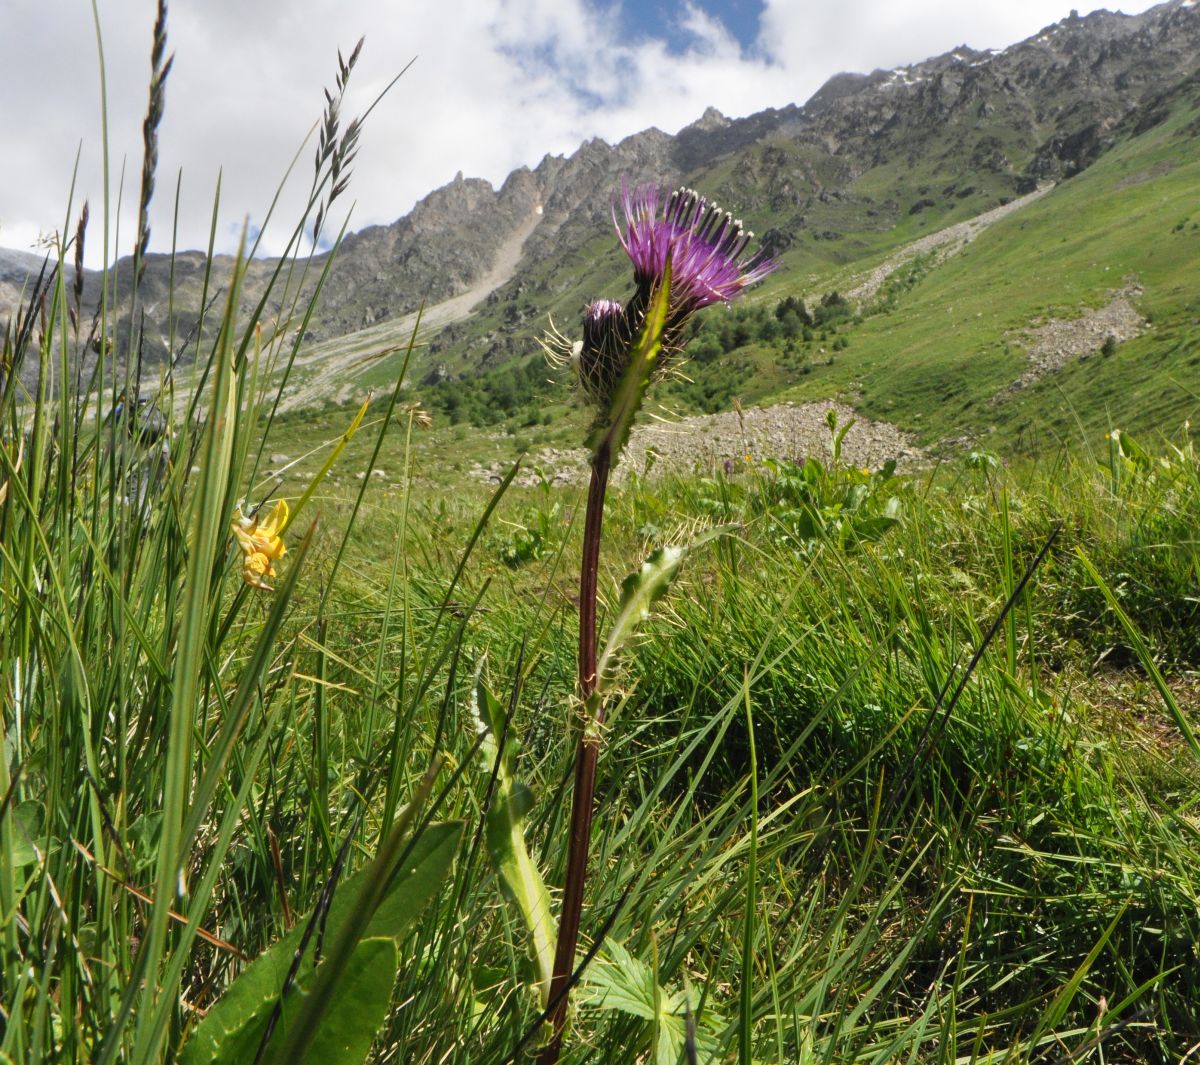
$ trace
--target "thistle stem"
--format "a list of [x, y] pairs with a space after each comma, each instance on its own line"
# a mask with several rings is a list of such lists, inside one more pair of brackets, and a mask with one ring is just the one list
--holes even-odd
[[577, 746], [566, 878], [549, 1000], [557, 1003], [551, 1018], [554, 1035], [538, 1057], [538, 1065], [557, 1065], [568, 1009], [568, 985], [574, 965], [587, 872], [593, 816], [594, 790], [604, 712], [603, 703], [590, 706], [596, 689], [596, 613], [598, 569], [605, 495], [611, 466], [610, 444], [605, 440], [594, 453], [585, 517], [580, 584], [579, 623], [579, 691], [584, 717]]

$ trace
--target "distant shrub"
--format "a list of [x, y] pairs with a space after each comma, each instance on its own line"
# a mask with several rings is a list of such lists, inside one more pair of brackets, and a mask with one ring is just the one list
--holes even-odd
[[795, 318], [802, 325], [810, 325], [814, 323], [803, 300], [794, 296], [788, 296], [778, 302], [774, 312], [775, 318], [782, 322], [789, 317]]
[[852, 309], [848, 301], [837, 291], [833, 290], [822, 297], [812, 316], [815, 325], [824, 325], [848, 318], [852, 315]]
[[700, 363], [707, 363], [719, 357], [725, 350], [720, 338], [708, 330], [703, 330], [693, 342], [689, 345], [688, 350], [689, 357], [694, 361]]

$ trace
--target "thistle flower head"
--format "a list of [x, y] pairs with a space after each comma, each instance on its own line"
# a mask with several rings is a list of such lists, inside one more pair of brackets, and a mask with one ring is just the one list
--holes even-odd
[[729, 303], [746, 288], [773, 271], [775, 264], [761, 253], [744, 256], [754, 234], [743, 229], [742, 222], [692, 190], [680, 187], [668, 196], [661, 218], [658, 211], [659, 191], [653, 183], [631, 189], [626, 181], [622, 183], [621, 201], [625, 220], [624, 233], [617, 219], [615, 204], [612, 211], [620, 242], [632, 262], [639, 295], [645, 300], [662, 277], [669, 258], [673, 272], [667, 333], [676, 333], [694, 311], [718, 302]]
[[558, 368], [570, 366], [587, 400], [603, 406], [611, 395], [627, 364], [631, 338], [626, 308], [615, 300], [601, 299], [588, 304], [583, 313], [583, 336], [581, 340], [573, 340], [559, 331], [551, 320], [551, 328], [539, 342], [548, 360]]
[[631, 339], [624, 307], [617, 301], [602, 299], [589, 304], [584, 313], [582, 341], [572, 346], [571, 363], [586, 397], [603, 404], [615, 388], [626, 363]]
[[772, 272], [776, 264], [761, 253], [745, 254], [754, 234], [743, 230], [742, 222], [690, 189], [680, 188], [668, 195], [660, 217], [658, 188], [653, 183], [632, 188], [623, 180], [620, 196], [625, 225], [618, 222], [615, 198], [612, 210], [619, 241], [633, 263], [636, 291], [625, 305], [609, 299], [596, 300], [585, 308], [582, 340], [573, 342], [553, 328], [541, 343], [552, 363], [571, 365], [588, 400], [606, 410], [628, 365], [632, 347], [637, 341], [651, 297], [664, 280], [668, 262], [672, 265], [669, 302], [660, 355], [653, 371], [657, 379], [670, 372], [684, 345], [683, 327], [695, 311], [715, 303], [730, 303], [748, 287]]

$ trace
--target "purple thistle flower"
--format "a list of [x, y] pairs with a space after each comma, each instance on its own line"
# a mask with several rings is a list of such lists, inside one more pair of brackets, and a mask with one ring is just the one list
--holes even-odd
[[633, 264], [638, 293], [643, 303], [662, 277], [669, 256], [672, 272], [668, 334], [674, 334], [697, 309], [719, 302], [729, 303], [750, 285], [762, 279], [775, 268], [775, 263], [760, 253], [742, 257], [754, 235], [743, 230], [742, 223], [694, 191], [682, 187], [669, 195], [662, 216], [658, 216], [659, 189], [651, 183], [632, 190], [623, 180], [621, 197], [626, 226], [623, 234], [613, 205], [613, 218], [622, 245]]
[[651, 296], [662, 281], [669, 259], [672, 271], [666, 324], [662, 336], [662, 351], [653, 373], [656, 379], [668, 374], [686, 342], [683, 329], [693, 312], [716, 303], [729, 303], [776, 268], [776, 264], [761, 252], [744, 255], [754, 234], [743, 230], [742, 222], [691, 190], [681, 187], [669, 195], [660, 218], [658, 188], [650, 183], [633, 189], [623, 179], [620, 197], [626, 224], [623, 230], [617, 219], [615, 198], [612, 211], [619, 241], [633, 263], [636, 291], [625, 305], [604, 298], [590, 303], [584, 311], [583, 339], [574, 343], [553, 329], [541, 343], [551, 360], [560, 364], [571, 363], [587, 399], [606, 411], [629, 362], [631, 348], [640, 334]]
[[[742, 258], [753, 235], [743, 233], [741, 223], [690, 190], [680, 189], [669, 197], [661, 220], [658, 216], [658, 191], [652, 184], [631, 192], [626, 182], [621, 183], [626, 226], [624, 234], [612, 211], [620, 240], [633, 264], [638, 289], [624, 306], [608, 299], [593, 301], [584, 312], [583, 339], [573, 343], [552, 327], [542, 345], [553, 362], [571, 362], [587, 398], [599, 407], [591, 438], [592, 456], [584, 528], [579, 603], [579, 693], [588, 718], [576, 748], [573, 803], [569, 834], [567, 870], [549, 998], [559, 1000], [551, 1017], [553, 1037], [538, 1056], [539, 1065], [555, 1065], [559, 1062], [587, 876], [599, 748], [595, 738], [605, 721], [605, 700], [598, 687], [596, 625], [597, 584], [604, 504], [609, 475], [624, 446], [647, 380], [631, 378], [621, 405], [613, 402], [630, 372], [662, 378], [686, 342], [682, 328], [692, 313], [715, 302], [730, 302], [749, 285], [765, 276], [775, 266], [766, 257]], [[665, 324], [656, 320], [661, 349], [640, 353], [638, 363], [632, 360], [658, 289], [657, 320], [666, 299]], [[671, 276], [668, 291], [662, 290], [669, 263]]]

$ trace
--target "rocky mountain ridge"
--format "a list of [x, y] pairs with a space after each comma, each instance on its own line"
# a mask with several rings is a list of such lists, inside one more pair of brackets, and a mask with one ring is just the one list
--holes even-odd
[[[468, 292], [486, 278], [496, 280], [495, 300], [513, 305], [512, 325], [571, 295], [567, 276], [583, 248], [611, 230], [610, 196], [621, 180], [692, 184], [738, 208], [787, 268], [838, 259], [837, 244], [852, 233], [883, 233], [922, 211], [952, 220], [1077, 173], [1105, 151], [1124, 122], [1154, 123], [1157, 97], [1195, 72], [1200, 51], [1200, 7], [1192, 0], [1170, 0], [1140, 15], [1075, 13], [1001, 52], [965, 48], [891, 71], [835, 75], [805, 103], [731, 120], [712, 109], [673, 136], [652, 127], [612, 145], [593, 138], [569, 156], [546, 155], [535, 167], [517, 169], [497, 188], [481, 179], [458, 176], [390, 225], [370, 227], [345, 237], [310, 328], [312, 341], [342, 336]], [[143, 292], [147, 355], [162, 358], [193, 330], [199, 313], [206, 258], [192, 251], [174, 257], [176, 322], [166, 322], [171, 264], [168, 256], [148, 256]], [[13, 306], [37, 257], [6, 253], [0, 260], [0, 318]], [[243, 302], [252, 307], [276, 266], [271, 260], [255, 260], [248, 269]], [[218, 288], [233, 265], [227, 256], [212, 263]], [[100, 275], [87, 273], [84, 302], [94, 301]], [[310, 288], [324, 262], [318, 256], [310, 266]], [[127, 284], [131, 265], [126, 259], [115, 268]], [[284, 315], [286, 308], [271, 305], [269, 314]]]

